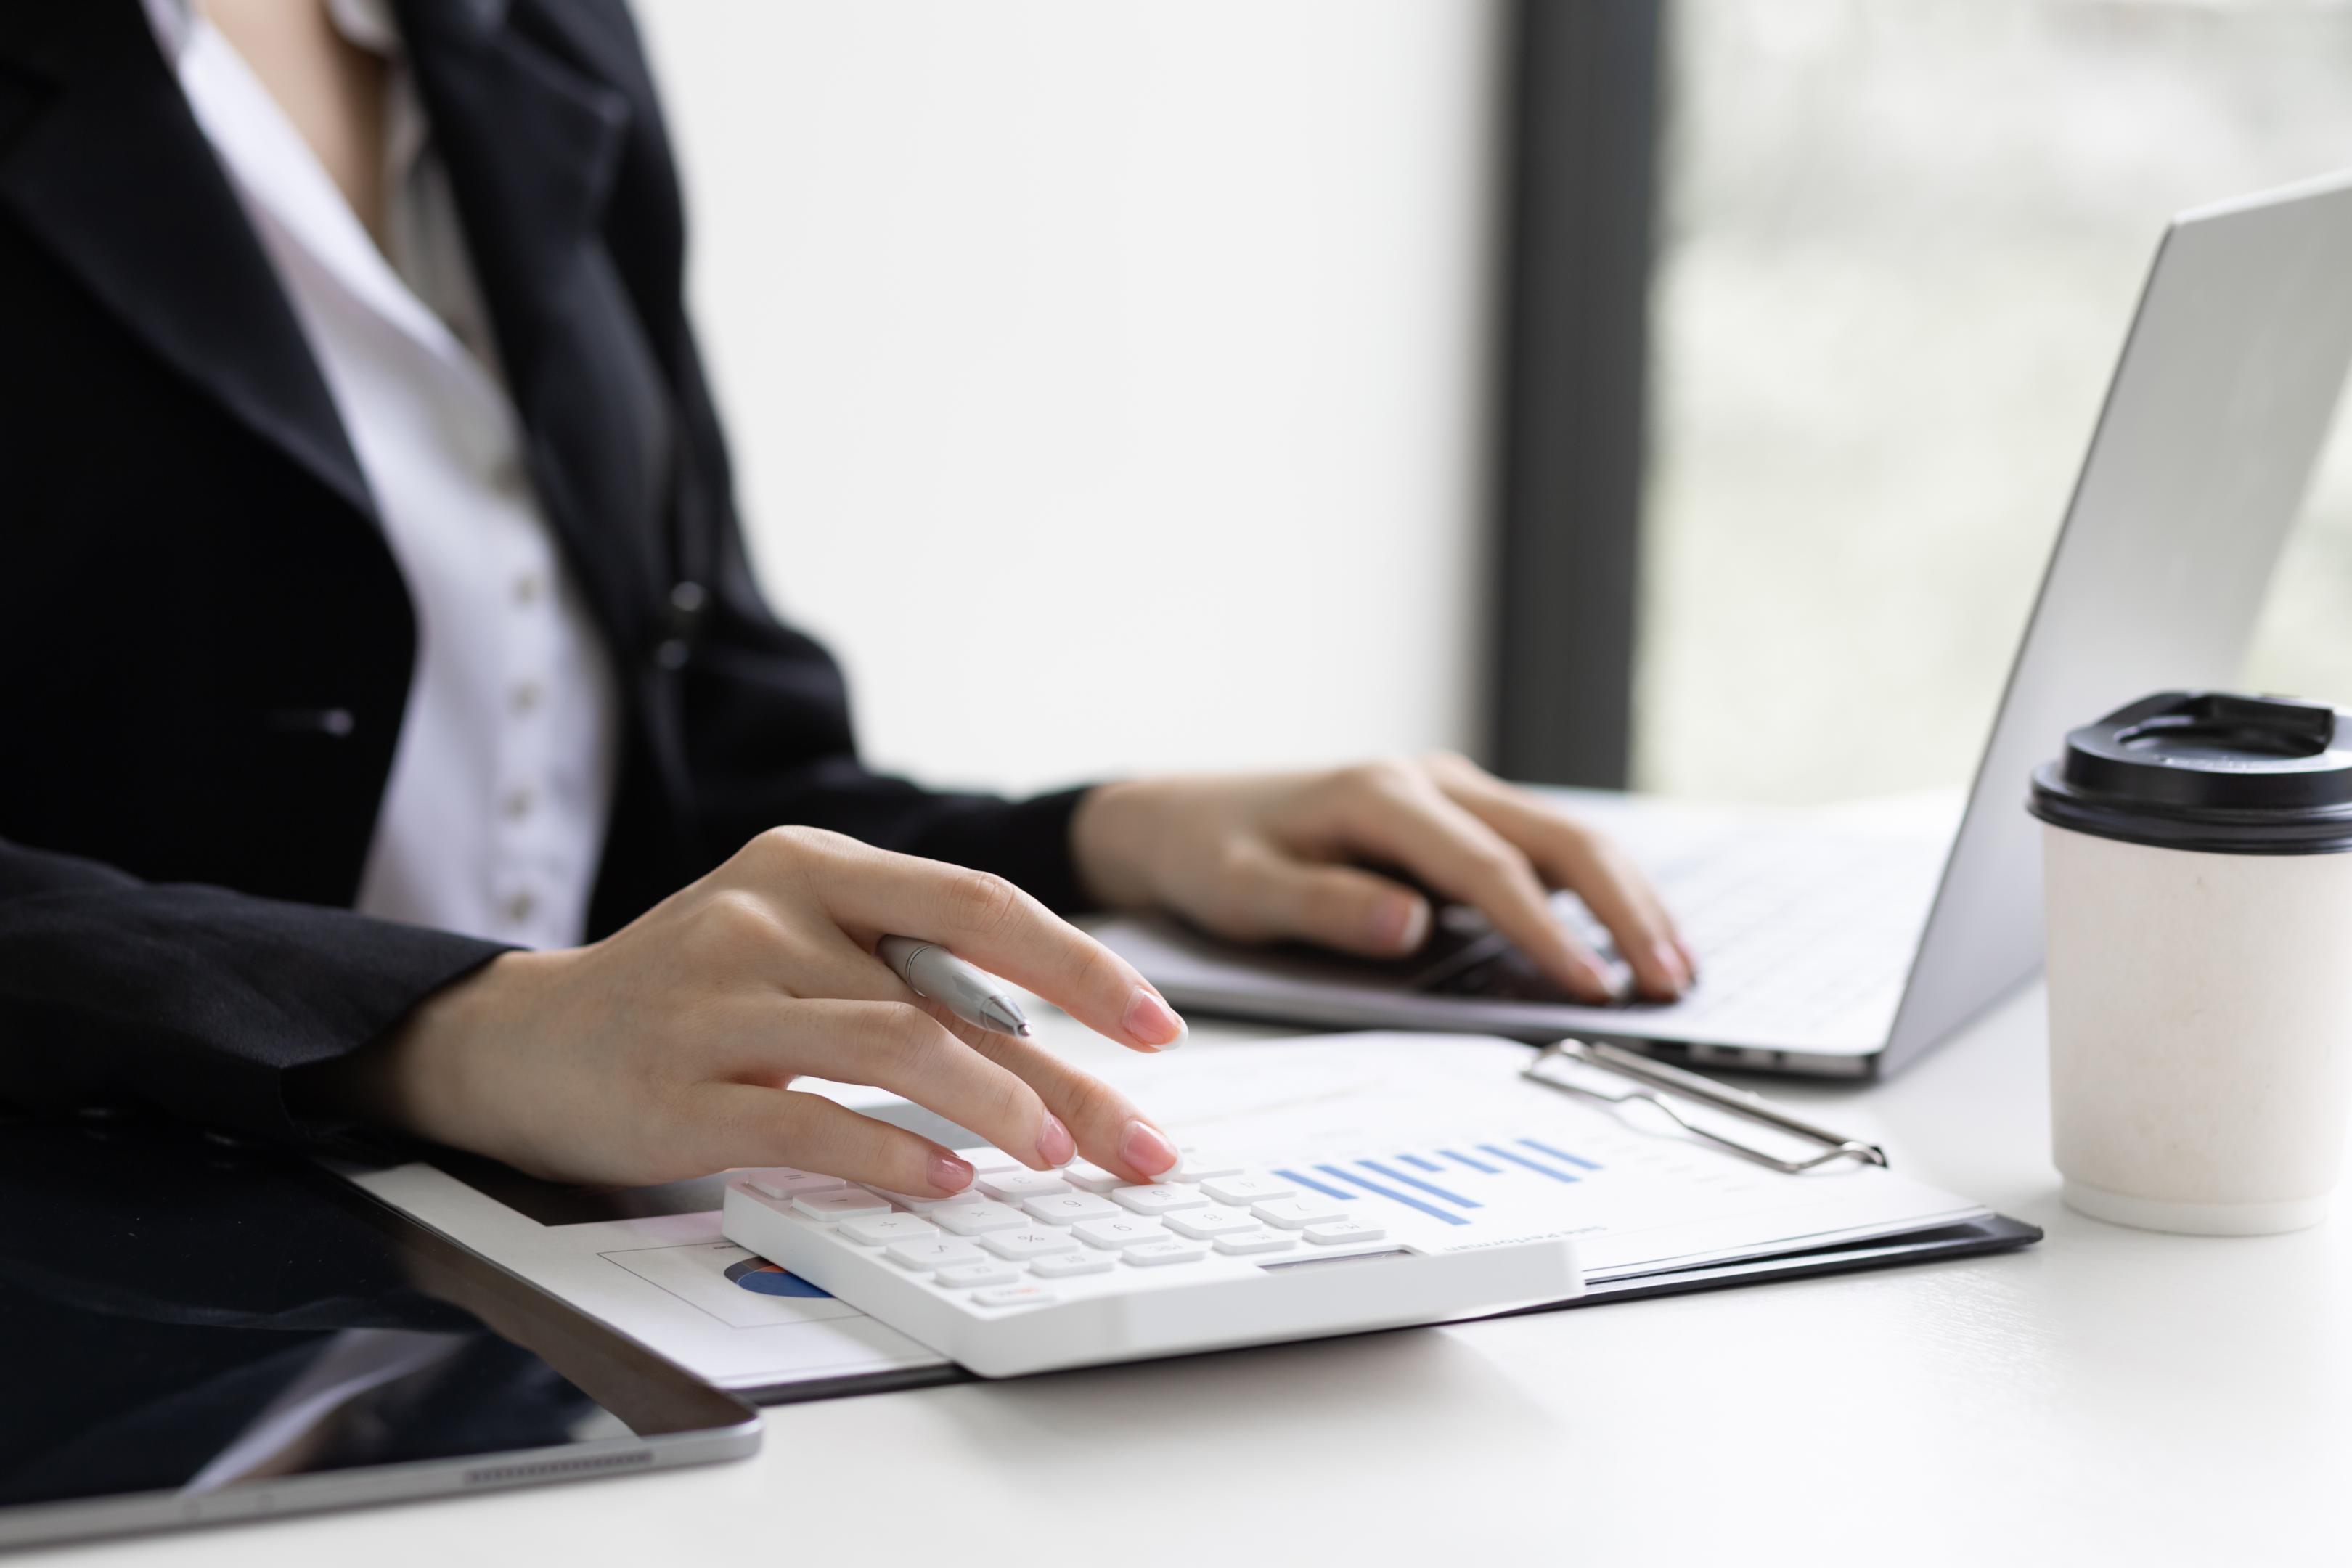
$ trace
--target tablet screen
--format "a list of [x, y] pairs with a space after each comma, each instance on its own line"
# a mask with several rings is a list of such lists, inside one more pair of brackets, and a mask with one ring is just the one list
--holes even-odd
[[535, 1289], [366, 1198], [283, 1150], [226, 1141], [154, 1116], [88, 1114], [67, 1121], [16, 1120], [0, 1128], [0, 1544], [61, 1539], [696, 1463], [748, 1452], [758, 1444], [754, 1413]]

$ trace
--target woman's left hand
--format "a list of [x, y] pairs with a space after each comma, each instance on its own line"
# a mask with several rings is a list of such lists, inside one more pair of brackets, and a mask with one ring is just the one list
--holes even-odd
[[1608, 930], [1643, 995], [1664, 1001], [1690, 986], [1696, 968], [1656, 893], [1627, 857], [1601, 833], [1450, 752], [1319, 772], [1220, 778], [1144, 778], [1100, 785], [1081, 803], [1071, 831], [1078, 873], [1088, 892], [1109, 908], [1167, 907], [1212, 932], [1244, 942], [1301, 938], [1366, 957], [1394, 958], [1413, 952], [1428, 936], [1433, 913], [1422, 893], [1364, 865], [1392, 866], [1438, 893], [1475, 908], [1570, 994], [1596, 1004], [1612, 998], [1609, 976], [1597, 957], [1553, 916], [1547, 889], [1572, 889]]

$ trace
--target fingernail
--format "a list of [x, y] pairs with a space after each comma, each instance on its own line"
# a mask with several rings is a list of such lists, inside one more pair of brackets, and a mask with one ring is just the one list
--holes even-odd
[[1174, 1048], [1182, 1042], [1186, 1030], [1184, 1024], [1161, 998], [1147, 987], [1138, 987], [1122, 1020], [1122, 1026], [1133, 1040], [1165, 1050]]
[[1049, 1112], [1045, 1117], [1036, 1147], [1039, 1157], [1048, 1167], [1058, 1168], [1066, 1164], [1076, 1156], [1075, 1141], [1064, 1123]]
[[1678, 994], [1689, 987], [1691, 976], [1683, 957], [1671, 942], [1661, 942], [1654, 944], [1652, 951], [1654, 961], [1673, 981], [1675, 993]]
[[1132, 1168], [1148, 1175], [1161, 1175], [1175, 1168], [1180, 1159], [1179, 1152], [1160, 1130], [1139, 1120], [1129, 1122], [1119, 1146], [1120, 1158]]
[[936, 1190], [950, 1194], [962, 1192], [970, 1187], [974, 1178], [974, 1168], [968, 1163], [951, 1154], [936, 1152], [930, 1160], [928, 1171], [929, 1180]]
[[1592, 961], [1585, 960], [1579, 963], [1577, 967], [1582, 988], [1588, 997], [1593, 1001], [1605, 1003], [1615, 1000], [1615, 988], [1606, 969]]
[[1427, 900], [1402, 892], [1381, 898], [1371, 913], [1370, 927], [1372, 945], [1392, 952], [1407, 953], [1417, 951], [1427, 938], [1432, 916]]

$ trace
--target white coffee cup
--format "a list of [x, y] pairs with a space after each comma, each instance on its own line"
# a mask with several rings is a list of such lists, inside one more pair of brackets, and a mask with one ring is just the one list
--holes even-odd
[[2352, 720], [2326, 707], [2202, 692], [2154, 695], [2069, 734], [2065, 757], [2036, 772], [2030, 809], [2042, 820], [2053, 1146], [2068, 1206], [2099, 1218], [2154, 1230], [2206, 1235], [2257, 1235], [2303, 1228], [2325, 1219], [2341, 1169], [2352, 1091]]

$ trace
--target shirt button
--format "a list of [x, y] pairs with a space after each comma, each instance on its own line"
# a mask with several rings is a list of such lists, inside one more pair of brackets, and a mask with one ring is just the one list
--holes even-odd
[[532, 808], [535, 797], [529, 788], [518, 788], [508, 795], [504, 803], [505, 815], [510, 818], [520, 818], [527, 815]]
[[536, 574], [526, 574], [516, 580], [513, 586], [513, 597], [518, 604], [528, 605], [535, 602], [542, 593], [544, 585], [541, 577]]
[[518, 892], [507, 901], [505, 912], [509, 924], [519, 925], [528, 921], [535, 908], [535, 900], [530, 892]]
[[511, 691], [510, 700], [516, 713], [528, 713], [536, 709], [542, 700], [543, 690], [539, 682], [527, 680], [517, 684]]

